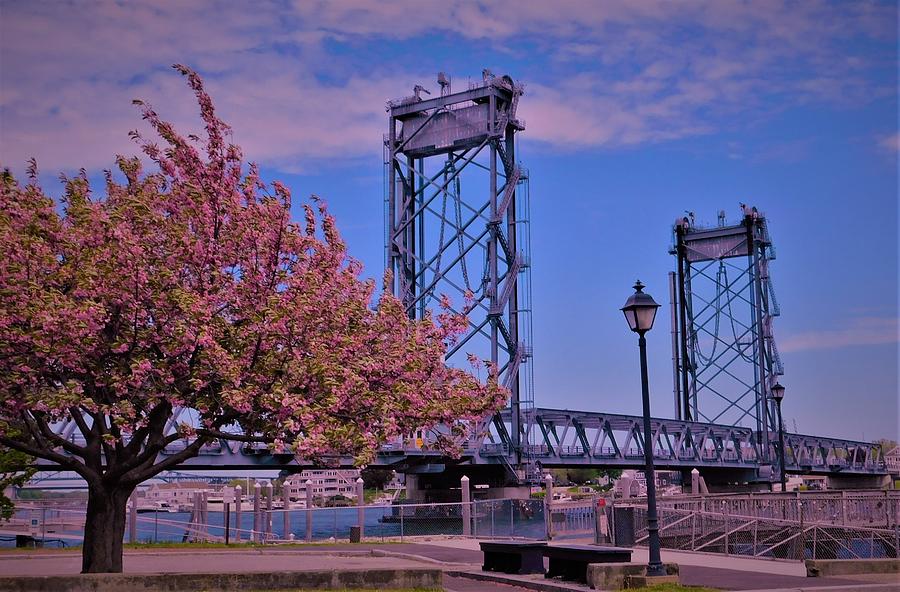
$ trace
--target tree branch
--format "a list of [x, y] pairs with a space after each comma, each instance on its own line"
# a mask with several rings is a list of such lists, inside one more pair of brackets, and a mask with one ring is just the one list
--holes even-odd
[[84, 464], [70, 457], [66, 456], [51, 449], [47, 449], [31, 446], [21, 440], [13, 439], [0, 435], [0, 444], [9, 448], [20, 451], [33, 457], [55, 462], [60, 465], [77, 473], [90, 483], [96, 483], [99, 477]]
[[81, 432], [86, 441], [89, 439], [90, 428], [84, 420], [83, 413], [79, 407], [74, 406], [69, 408], [69, 413]]
[[117, 456], [115, 448], [109, 445], [104, 437], [108, 432], [106, 424], [105, 415], [101, 410], [95, 413], [91, 413], [94, 427], [99, 435], [99, 441], [103, 451], [106, 461], [106, 466], [108, 467], [116, 464]]
[[39, 429], [44, 437], [60, 446], [70, 453], [83, 457], [89, 452], [86, 447], [79, 446], [73, 443], [53, 432], [43, 415], [36, 412], [31, 413]]
[[152, 463], [145, 466], [139, 466], [129, 471], [121, 476], [120, 481], [127, 483], [141, 483], [166, 470], [183, 462], [188, 459], [198, 455], [200, 450], [209, 441], [205, 438], [198, 438], [180, 452], [170, 456], [158, 463], [152, 464], [153, 460], [148, 459], [147, 463]]

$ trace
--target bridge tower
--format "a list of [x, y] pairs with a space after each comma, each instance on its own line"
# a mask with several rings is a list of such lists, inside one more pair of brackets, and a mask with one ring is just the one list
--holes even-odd
[[694, 223], [693, 214], [676, 220], [671, 253], [676, 256], [676, 271], [670, 274], [670, 296], [673, 325], [673, 350], [675, 410], [679, 419], [753, 428], [756, 435], [757, 456], [762, 463], [777, 463], [777, 456], [770, 458], [777, 442], [777, 416], [770, 390], [784, 370], [773, 336], [773, 319], [780, 314], [769, 272], [769, 264], [776, 256], [764, 216], [755, 207], [742, 206], [742, 220], [735, 224], [726, 224], [724, 212], [720, 212], [717, 227], [705, 228]]
[[533, 407], [533, 391], [529, 359], [531, 353], [528, 173], [516, 161], [516, 136], [525, 126], [515, 113], [524, 88], [507, 76], [497, 77], [486, 69], [477, 83], [469, 82], [465, 90], [452, 92], [450, 79], [443, 73], [438, 74], [439, 96], [423, 97], [430, 92], [417, 84], [411, 96], [388, 102], [388, 132], [385, 138], [385, 169], [386, 265], [393, 273], [391, 292], [403, 301], [411, 318], [424, 318], [428, 309], [436, 307], [443, 295], [449, 296], [454, 311], [468, 313], [469, 329], [448, 352], [447, 364], [468, 367], [468, 354], [497, 365], [501, 382], [510, 390], [511, 427], [508, 431], [500, 417], [486, 418], [477, 431], [487, 434], [491, 422], [516, 461], [511, 468], [519, 480], [525, 476], [530, 463], [523, 442], [523, 415]]

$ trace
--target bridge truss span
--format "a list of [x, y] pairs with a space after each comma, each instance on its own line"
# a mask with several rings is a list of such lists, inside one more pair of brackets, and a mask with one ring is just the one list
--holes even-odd
[[[529, 454], [543, 467], [551, 468], [580, 466], [597, 467], [643, 468], [643, 416], [584, 411], [536, 408], [522, 416], [526, 438], [538, 444], [529, 444]], [[719, 469], [745, 471], [755, 480], [767, 481], [775, 476], [765, 459], [777, 453], [777, 438], [769, 438], [769, 451], [760, 450], [760, 437], [750, 428], [675, 419], [651, 418], [654, 464], [662, 470]], [[802, 435], [786, 433], [786, 470], [795, 473], [876, 475], [887, 473], [879, 444], [844, 439]], [[469, 444], [469, 449], [476, 451], [480, 462], [499, 462], [491, 459], [507, 455], [510, 448], [506, 427], [495, 425], [490, 436], [476, 446]], [[504, 412], [498, 421], [509, 424], [508, 412]]]
[[[523, 448], [520, 452], [533, 460], [536, 469], [574, 467], [617, 468], [644, 468], [642, 416], [562, 409], [534, 408], [522, 412]], [[760, 453], [757, 435], [749, 428], [665, 418], [650, 418], [655, 465], [662, 470], [730, 470], [748, 481], [770, 481], [774, 476]], [[506, 409], [492, 419], [490, 426], [474, 426], [467, 439], [462, 442], [462, 453], [458, 458], [445, 454], [430, 442], [412, 438], [388, 442], [381, 447], [372, 465], [410, 473], [439, 472], [451, 465], [495, 465], [506, 469], [515, 464], [518, 455], [510, 437], [512, 421], [510, 409]], [[786, 469], [793, 473], [833, 475], [886, 475], [888, 471], [879, 445], [860, 441], [786, 433]], [[297, 471], [305, 467], [320, 467], [325, 465], [274, 452], [265, 445], [223, 440], [217, 440], [203, 447], [198, 455], [180, 464], [178, 470], [280, 470]], [[161, 457], [175, 454], [191, 441], [186, 439], [173, 442], [161, 453]], [[327, 466], [353, 467], [353, 457], [328, 459]], [[43, 471], [60, 469], [52, 463], [39, 460], [38, 465]], [[67, 432], [74, 443], [83, 444], [76, 432]], [[59, 424], [58, 431], [65, 432], [65, 424]]]

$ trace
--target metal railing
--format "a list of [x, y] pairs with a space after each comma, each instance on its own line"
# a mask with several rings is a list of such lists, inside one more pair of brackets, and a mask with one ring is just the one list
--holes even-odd
[[661, 497], [658, 501], [658, 506], [676, 509], [709, 512], [758, 518], [779, 519], [798, 521], [802, 518], [804, 522], [846, 526], [855, 526], [890, 529], [900, 524], [900, 490], [873, 490], [869, 491], [839, 491], [738, 494], [719, 494], [700, 496]]
[[[663, 507], [658, 508], [661, 547], [667, 549], [788, 560], [822, 559], [855, 559], [898, 558], [900, 528], [876, 528], [861, 526], [848, 526], [805, 521], [801, 505], [798, 520], [737, 515], [721, 512]], [[633, 506], [635, 545], [647, 545], [647, 512], [645, 506]]]

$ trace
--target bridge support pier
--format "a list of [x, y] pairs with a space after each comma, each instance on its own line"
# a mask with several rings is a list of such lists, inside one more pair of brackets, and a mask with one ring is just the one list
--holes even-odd
[[891, 479], [890, 475], [851, 475], [831, 475], [827, 477], [827, 488], [839, 490], [848, 489], [882, 489], [891, 487]]
[[414, 503], [441, 503], [462, 501], [461, 480], [463, 476], [468, 476], [472, 500], [499, 499], [528, 499], [530, 495], [530, 486], [521, 486], [512, 482], [505, 467], [498, 465], [461, 465], [445, 467], [441, 472], [405, 472], [405, 486], [407, 500]]
[[766, 492], [771, 490], [771, 482], [758, 480], [756, 473], [751, 469], [730, 469], [704, 468], [699, 468], [681, 470], [685, 493], [700, 494], [731, 492]]

